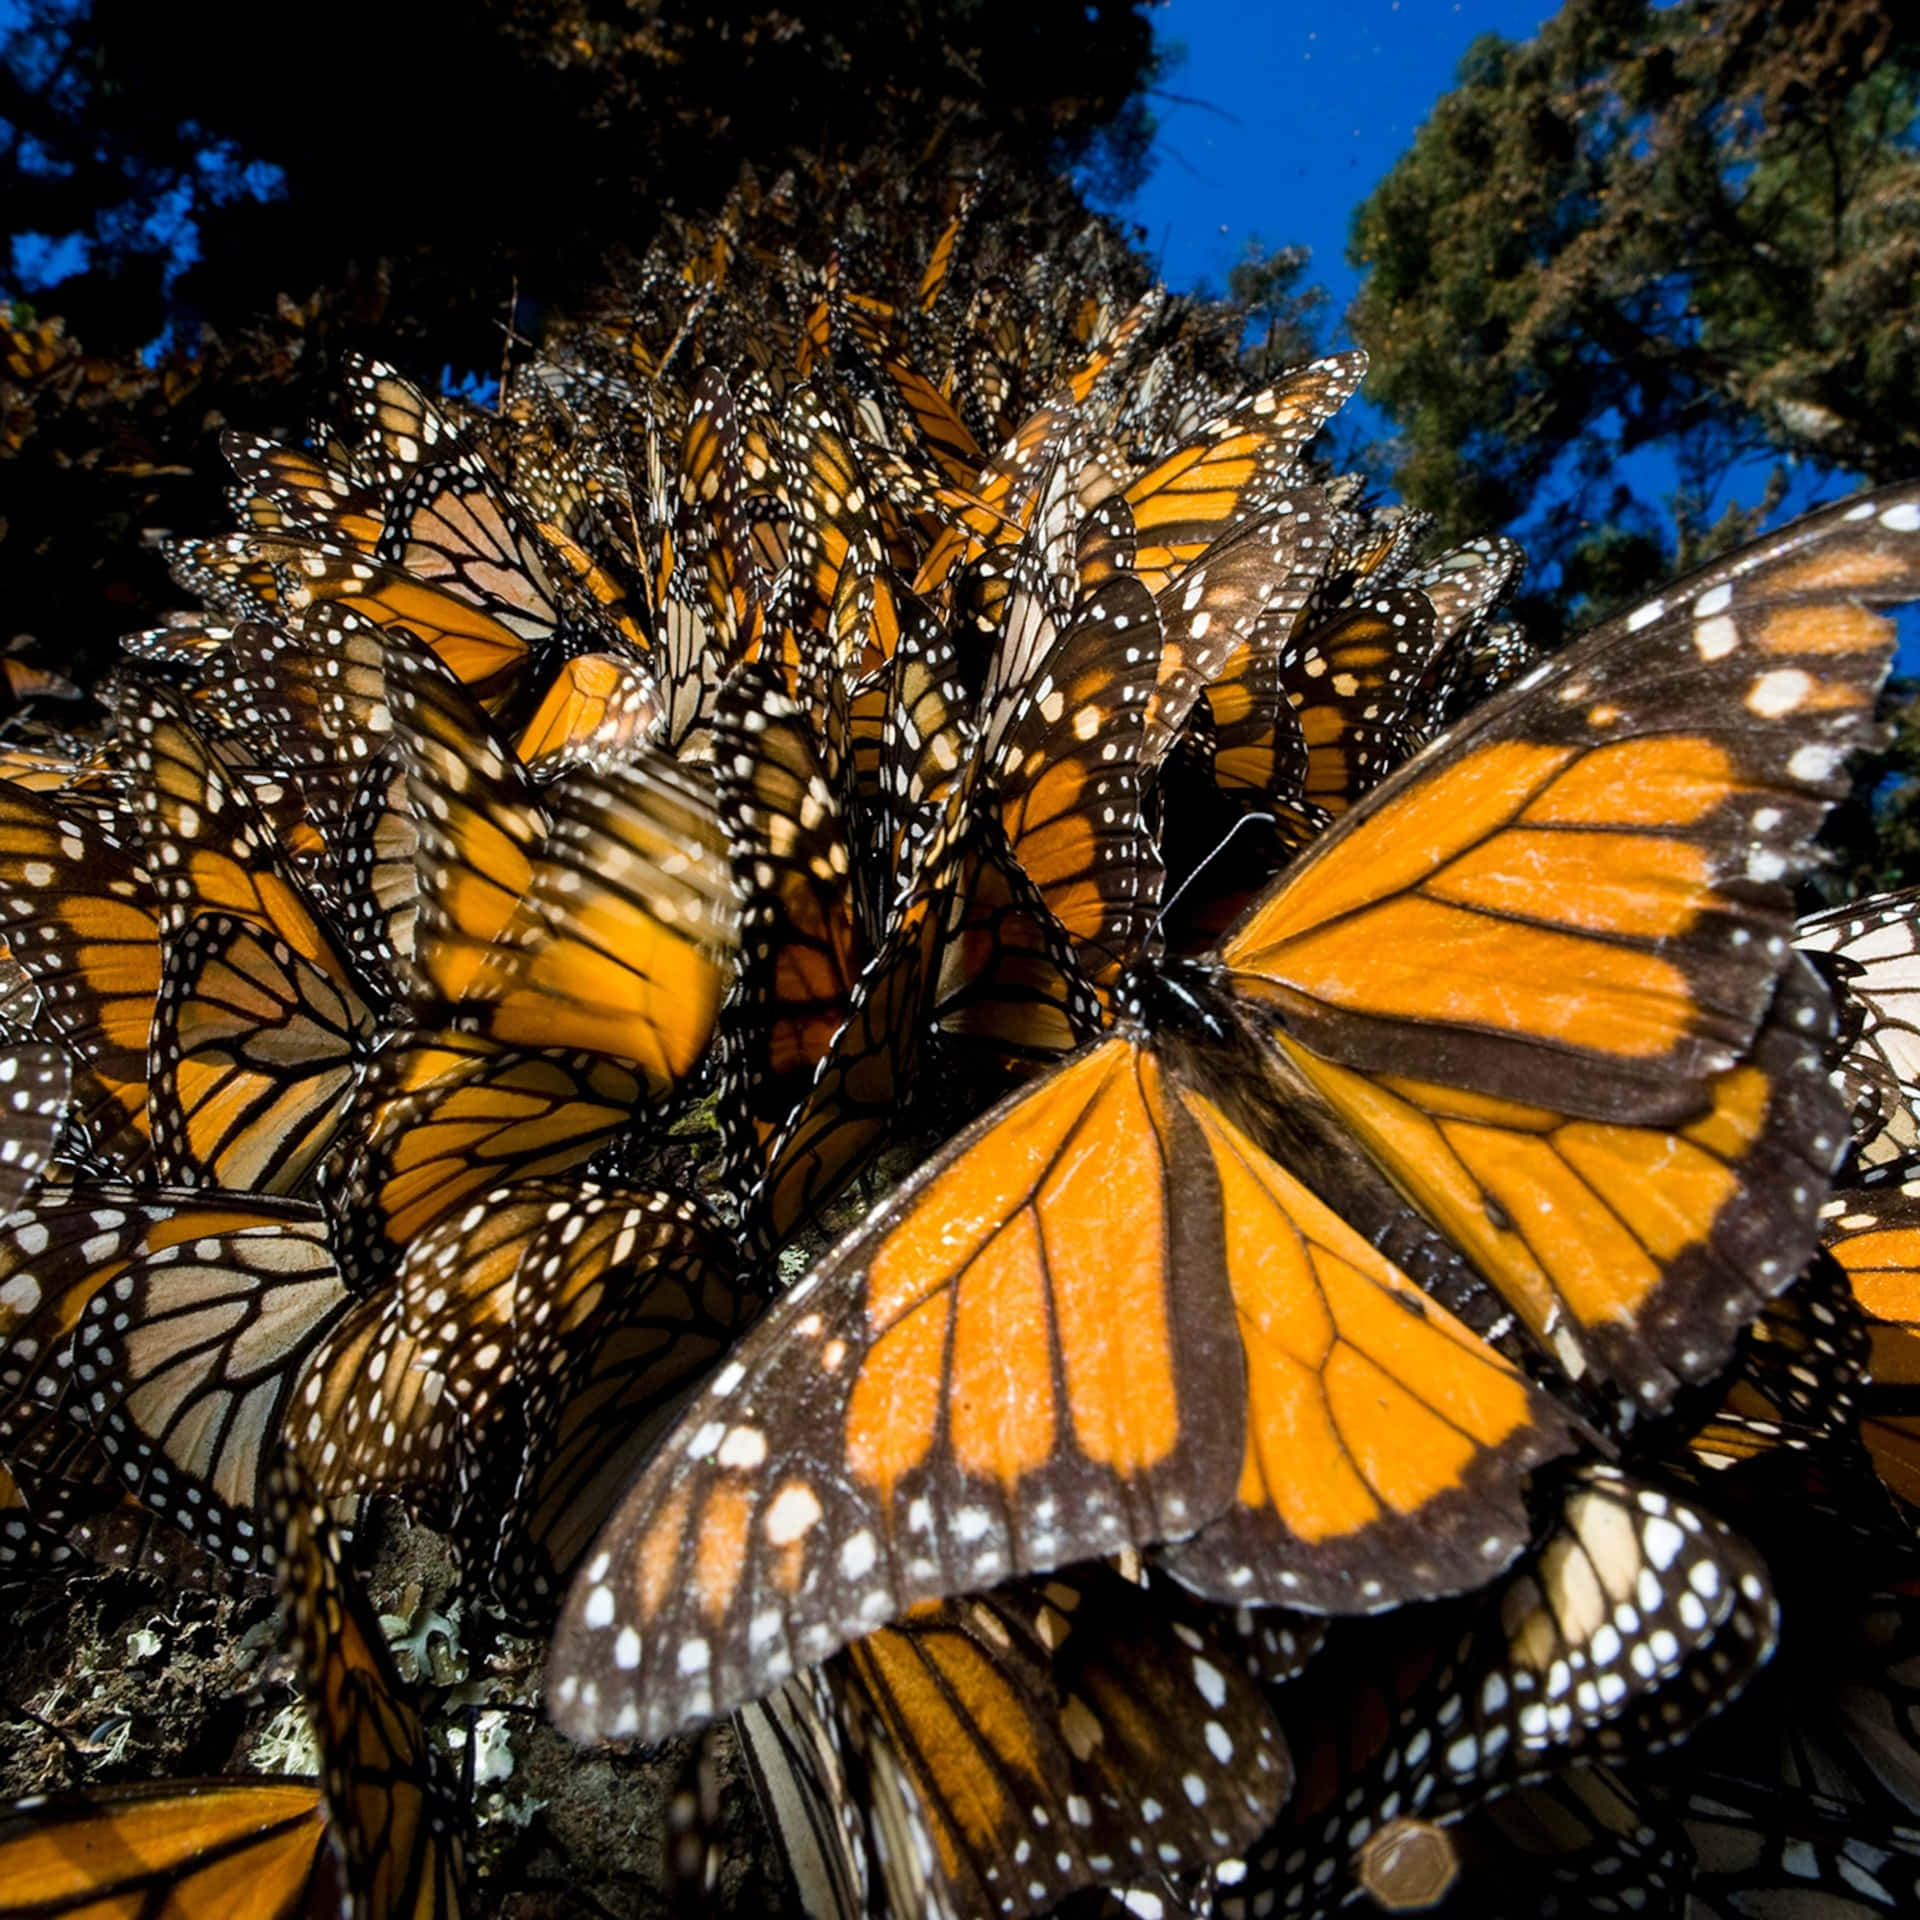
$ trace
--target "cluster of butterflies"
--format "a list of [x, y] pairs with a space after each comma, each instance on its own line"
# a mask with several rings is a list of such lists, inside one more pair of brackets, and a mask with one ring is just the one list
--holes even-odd
[[[1, 755], [0, 1574], [105, 1561], [279, 1570], [316, 1721], [323, 1779], [145, 1784], [15, 1809], [0, 1825], [0, 1912], [261, 1912], [452, 1913], [463, 1903], [461, 1813], [336, 1539], [386, 1497], [452, 1535], [471, 1594], [552, 1640], [545, 1710], [579, 1739], [662, 1740], [730, 1717], [808, 1914], [1288, 1913], [1429, 1906], [1465, 1875], [1477, 1911], [1759, 1913], [1783, 1889], [1896, 1913], [1920, 1897], [1920, 1601], [1908, 1511], [1920, 1502], [1920, 970], [1917, 902], [1896, 896], [1794, 927], [1794, 888], [1892, 659], [1886, 606], [1920, 597], [1920, 485], [1849, 500], [1739, 552], [1545, 661], [1495, 615], [1521, 560], [1503, 540], [1427, 555], [1413, 518], [1363, 509], [1308, 454], [1364, 368], [1347, 353], [1236, 393], [1191, 308], [1124, 294], [1111, 262], [965, 263], [966, 202], [889, 301], [755, 240], [780, 209], [740, 203], [481, 412], [435, 401], [378, 362], [348, 367], [343, 418], [297, 447], [230, 433], [237, 532], [171, 548], [203, 611], [130, 639], [93, 734], [20, 727]], [[713, 1753], [697, 1748], [675, 1817], [680, 1899], [710, 1897]], [[1815, 1539], [1844, 1604], [1803, 1634], [1786, 1572]], [[857, 1184], [889, 1152], [915, 1169], [869, 1206]]]

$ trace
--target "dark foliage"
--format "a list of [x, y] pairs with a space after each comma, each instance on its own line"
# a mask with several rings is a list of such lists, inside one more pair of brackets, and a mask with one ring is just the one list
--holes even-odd
[[[1642, 0], [1569, 0], [1530, 43], [1481, 38], [1407, 153], [1356, 216], [1352, 255], [1369, 270], [1351, 325], [1375, 361], [1368, 389], [1400, 431], [1397, 485], [1450, 532], [1528, 520], [1527, 544], [1559, 589], [1527, 610], [1536, 627], [1604, 614], [1665, 576], [1746, 539], [1786, 495], [1793, 471], [1896, 478], [1920, 465], [1920, 417], [1913, 328], [1920, 243], [1920, 159], [1913, 142], [1918, 42], [1911, 12], [1882, 0], [1698, 0], [1658, 8]], [[1678, 492], [1664, 503], [1638, 494], [1619, 461], [1640, 447], [1658, 447], [1678, 466]], [[1729, 476], [1757, 470], [1748, 509], [1715, 511]]]
[[467, 8], [430, 0], [279, 8], [267, 43], [258, 9], [216, 0], [159, 8], [123, 0], [33, 0], [0, 65], [0, 164], [9, 236], [84, 237], [90, 270], [8, 311], [0, 383], [0, 636], [31, 634], [49, 665], [97, 662], [107, 641], [167, 600], [162, 573], [142, 545], [148, 530], [206, 523], [220, 467], [213, 439], [223, 422], [297, 435], [347, 346], [370, 345], [431, 383], [499, 368], [506, 322], [528, 337], [602, 281], [609, 245], [644, 249], [665, 210], [712, 208], [746, 165], [770, 178], [792, 165], [827, 179], [953, 179], [985, 166], [1033, 182], [1077, 159], [1116, 190], [1143, 164], [1147, 128], [1138, 93], [1152, 66], [1151, 29], [1137, 0], [936, 0], [888, 7], [767, 6], [748, 0], [492, 0]]

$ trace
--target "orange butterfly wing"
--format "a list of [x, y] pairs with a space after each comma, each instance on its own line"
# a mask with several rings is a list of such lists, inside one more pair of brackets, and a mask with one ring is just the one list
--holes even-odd
[[1855, 1298], [1866, 1318], [1870, 1340], [1869, 1383], [1861, 1392], [1860, 1433], [1884, 1484], [1911, 1506], [1920, 1507], [1920, 1198], [1898, 1191], [1865, 1191], [1837, 1197], [1825, 1234], [1830, 1251], [1846, 1271]]
[[1218, 950], [1231, 994], [1275, 1031], [1284, 1058], [1424, 1213], [1449, 1230], [1574, 1376], [1597, 1372], [1651, 1407], [1723, 1364], [1735, 1334], [1811, 1253], [1820, 1189], [1845, 1136], [1816, 1048], [1825, 1013], [1803, 976], [1787, 977], [1791, 879], [1828, 804], [1843, 791], [1846, 750], [1871, 738], [1872, 705], [1890, 656], [1891, 626], [1868, 609], [1920, 593], [1914, 506], [1898, 492], [1837, 507], [1721, 563], [1543, 668], [1379, 789], [1252, 908]]
[[[1509, 1366], [1415, 1290], [1134, 1037], [1119, 1035], [1088, 1049], [972, 1127], [782, 1300], [649, 1465], [576, 1582], [556, 1642], [553, 1712], [569, 1731], [651, 1738], [739, 1701], [923, 1601], [1119, 1548], [1193, 1534], [1192, 1582], [1243, 1599], [1364, 1608], [1479, 1580], [1526, 1537], [1516, 1486], [1525, 1466], [1562, 1445], [1558, 1424]], [[1432, 1415], [1408, 1420], [1422, 1393], [1382, 1387], [1433, 1366]], [[1327, 1482], [1299, 1489], [1274, 1468], [1290, 1451]], [[1423, 1551], [1396, 1559], [1410, 1534]]]

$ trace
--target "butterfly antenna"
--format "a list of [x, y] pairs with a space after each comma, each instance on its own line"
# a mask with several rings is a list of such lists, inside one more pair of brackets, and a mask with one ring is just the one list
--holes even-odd
[[1149, 951], [1159, 951], [1163, 944], [1163, 925], [1174, 913], [1188, 892], [1215, 861], [1219, 859], [1243, 830], [1259, 824], [1274, 828], [1278, 825], [1277, 815], [1264, 811], [1245, 812], [1180, 883], [1171, 897], [1163, 901], [1149, 930], [1145, 943]]

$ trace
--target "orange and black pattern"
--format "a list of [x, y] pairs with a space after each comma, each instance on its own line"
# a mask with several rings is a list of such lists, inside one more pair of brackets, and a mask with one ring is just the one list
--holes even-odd
[[321, 1785], [332, 1839], [352, 1912], [450, 1920], [465, 1912], [463, 1820], [417, 1710], [406, 1696], [368, 1599], [344, 1567], [330, 1519], [305, 1474], [288, 1460], [276, 1471], [270, 1492], [277, 1576], [322, 1762]]
[[[170, 544], [176, 580], [204, 604], [132, 639], [99, 707], [9, 718], [0, 813], [0, 1578], [78, 1578], [91, 1562], [214, 1587], [281, 1558], [322, 1738], [323, 1787], [204, 1782], [9, 1817], [0, 1845], [38, 1863], [117, 1830], [140, 1859], [84, 1857], [50, 1896], [201, 1906], [234, 1879], [371, 1914], [457, 1910], [460, 1821], [332, 1536], [371, 1556], [400, 1513], [451, 1536], [444, 1618], [554, 1634], [541, 1687], [551, 1718], [577, 1737], [656, 1739], [736, 1711], [807, 1912], [1328, 1911], [1350, 1899], [1471, 1902], [1503, 1845], [1547, 1903], [1590, 1868], [1659, 1906], [1688, 1873], [1730, 1912], [1798, 1858], [1823, 1897], [1900, 1848], [1914, 1720], [1903, 1612], [1920, 1493], [1909, 1201], [1911, 901], [1864, 901], [1801, 924], [1820, 825], [1876, 729], [1894, 605], [1920, 596], [1920, 491], [1894, 486], [1769, 533], [1546, 659], [1501, 612], [1523, 562], [1502, 538], [1453, 544], [1327, 469], [1322, 432], [1365, 370], [1349, 352], [1244, 387], [1220, 315], [1149, 289], [1105, 227], [1055, 249], [952, 191], [904, 254], [849, 217], [830, 256], [801, 248], [803, 172], [701, 224], [672, 212], [601, 315], [512, 346], [496, 405], [430, 393], [381, 361], [342, 360], [343, 417], [297, 446], [229, 433], [236, 532]], [[1842, 1733], [1766, 1701], [1776, 1595], [1796, 1643], [1795, 1527], [1839, 1544], [1862, 1647]], [[1789, 1761], [1750, 1760], [1718, 1817], [1658, 1760], [1740, 1697], [1784, 1728]], [[701, 1768], [671, 1821], [682, 1893], [697, 1906], [732, 1812]], [[510, 1906], [530, 1846], [489, 1844], [480, 1906]], [[1842, 1797], [1859, 1746], [1898, 1776]], [[1710, 1853], [1774, 1830], [1740, 1874]]]

